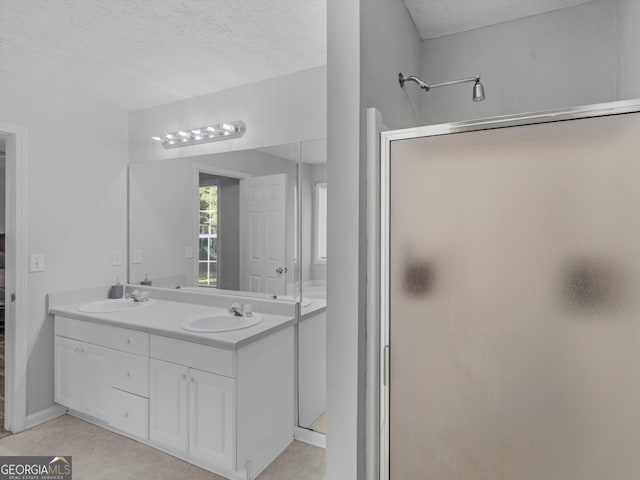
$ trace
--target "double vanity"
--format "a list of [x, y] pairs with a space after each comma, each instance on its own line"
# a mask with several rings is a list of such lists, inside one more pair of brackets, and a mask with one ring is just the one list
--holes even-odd
[[132, 299], [106, 300], [106, 288], [49, 295], [49, 310], [55, 317], [55, 400], [72, 414], [227, 477], [240, 480], [254, 479], [291, 443], [296, 422], [296, 303], [237, 296], [204, 294], [141, 287], [148, 300], [139, 302]]

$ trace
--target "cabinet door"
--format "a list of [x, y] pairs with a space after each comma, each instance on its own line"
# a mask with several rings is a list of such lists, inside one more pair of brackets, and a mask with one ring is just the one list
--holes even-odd
[[154, 359], [150, 359], [150, 409], [149, 440], [171, 450], [182, 453], [187, 453], [188, 439], [187, 429], [188, 387], [187, 380], [188, 368], [183, 366]]
[[109, 420], [109, 404], [111, 381], [110, 368], [112, 351], [110, 349], [94, 345], [83, 343], [80, 348], [82, 353], [83, 373], [82, 379], [83, 387], [83, 394], [82, 411], [87, 414], [100, 419], [105, 420]]
[[81, 342], [57, 336], [55, 338], [55, 401], [60, 404], [78, 411], [82, 411], [82, 383], [81, 376], [83, 361], [82, 363]]
[[204, 462], [233, 470], [235, 469], [234, 437], [234, 421], [235, 417], [234, 406], [234, 380], [229, 378], [193, 369], [190, 369], [189, 402], [189, 456]]

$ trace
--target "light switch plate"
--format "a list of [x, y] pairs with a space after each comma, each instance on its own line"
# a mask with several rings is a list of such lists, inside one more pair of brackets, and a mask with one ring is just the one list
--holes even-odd
[[122, 251], [120, 250], [113, 250], [112, 253], [112, 266], [117, 266], [122, 265], [123, 259]]
[[45, 271], [45, 255], [41, 253], [36, 254], [30, 254], [30, 272], [32, 273]]
[[142, 262], [142, 250], [140, 249], [133, 249], [132, 252], [131, 259], [131, 263], [134, 264], [141, 264]]

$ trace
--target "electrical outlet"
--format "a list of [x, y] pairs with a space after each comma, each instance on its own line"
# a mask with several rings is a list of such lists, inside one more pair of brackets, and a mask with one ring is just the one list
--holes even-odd
[[37, 272], [41, 272], [45, 271], [45, 255], [40, 253], [38, 254], [30, 254], [30, 272], [32, 273]]
[[132, 254], [131, 263], [134, 264], [141, 264], [142, 262], [142, 250], [140, 249], [134, 249], [132, 250]]
[[186, 248], [185, 246], [185, 258], [188, 259], [192, 259], [193, 257], [193, 249], [191, 246], [187, 246]]
[[122, 265], [123, 259], [122, 251], [120, 250], [113, 250], [112, 253], [112, 266], [117, 266]]

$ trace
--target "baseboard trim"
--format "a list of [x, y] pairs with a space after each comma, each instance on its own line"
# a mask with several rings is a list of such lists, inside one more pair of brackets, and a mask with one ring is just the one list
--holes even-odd
[[294, 427], [294, 439], [298, 441], [322, 448], [326, 448], [326, 435], [321, 433], [299, 427]]
[[61, 405], [57, 405], [57, 404], [32, 414], [27, 415], [26, 420], [26, 429], [28, 429], [63, 415], [67, 412], [67, 408]]

